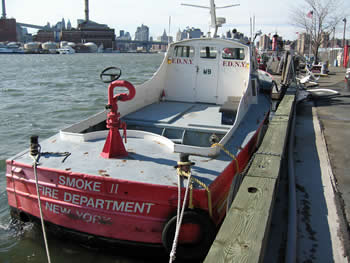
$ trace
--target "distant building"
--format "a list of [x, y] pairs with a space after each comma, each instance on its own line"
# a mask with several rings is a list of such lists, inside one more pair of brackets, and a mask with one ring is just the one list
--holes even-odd
[[196, 28], [198, 29], [194, 28], [188, 28], [190, 29], [186, 29], [187, 33], [187, 38], [190, 39], [196, 38], [200, 38], [204, 35], [203, 34], [200, 29]]
[[17, 36], [16, 21], [15, 19], [11, 19], [1, 18], [0, 21], [0, 41], [14, 41], [14, 42], [18, 41]]
[[117, 39], [126, 40], [130, 40], [132, 39], [130, 33], [128, 32], [123, 31], [125, 30], [120, 30], [119, 33], [119, 37], [118, 35]]
[[67, 24], [67, 28], [65, 29], [70, 30], [72, 29], [72, 28], [70, 20], [68, 20]]
[[[169, 43], [173, 42], [173, 37], [166, 34], [166, 30], [164, 29], [162, 36], [157, 37], [157, 41], [162, 42]], [[152, 50], [155, 51], [165, 52], [167, 49], [168, 45], [166, 44], [153, 44], [152, 46]]]
[[184, 31], [182, 31], [179, 29], [176, 35], [176, 41], [180, 41], [181, 40], [186, 39], [187, 35], [188, 34]]
[[142, 24], [141, 27], [137, 27], [137, 29], [135, 33], [135, 40], [142, 41], [149, 41], [149, 27]]
[[43, 42], [52, 41], [54, 42], [65, 41], [77, 43], [84, 43], [93, 42], [98, 46], [103, 45], [104, 48], [114, 48], [115, 40], [115, 35], [114, 30], [103, 24], [99, 24], [90, 20], [87, 22], [84, 20], [78, 20], [78, 28], [76, 29], [70, 27], [70, 29], [66, 28], [65, 23], [63, 19], [51, 28], [37, 31], [39, 32], [33, 38], [34, 41]]
[[320, 47], [322, 48], [326, 48], [328, 47], [330, 43], [329, 38], [329, 33], [325, 32], [322, 32], [321, 35], [321, 43]]
[[197, 28], [191, 28], [187, 27], [186, 29], [181, 32], [181, 30], [178, 31], [176, 37], [176, 41], [179, 41], [184, 39], [188, 39], [201, 38], [203, 36], [203, 32], [201, 32], [201, 30]]
[[297, 46], [296, 50], [300, 55], [309, 54], [310, 50], [310, 45], [311, 41], [310, 34], [304, 33], [299, 33], [298, 37]]
[[[131, 49], [132, 49], [132, 45], [130, 43], [124, 42], [123, 41], [128, 41], [132, 40], [131, 36], [129, 32], [125, 32], [124, 30], [120, 30], [119, 32], [119, 36], [117, 37], [116, 38], [116, 46], [115, 48], [120, 51], [127, 51]], [[135, 46], [134, 50], [136, 48]], [[122, 41], [118, 41], [119, 40], [120, 40]]]
[[[103, 45], [104, 48], [114, 48], [115, 42], [115, 31], [104, 24], [99, 24], [90, 20], [88, 22], [84, 21], [83, 23], [78, 24], [78, 29], [81, 33], [81, 42], [83, 43], [92, 42], [96, 44], [98, 46]], [[72, 40], [65, 39], [61, 39], [66, 41], [70, 41]]]
[[49, 41], [56, 42], [57, 36], [57, 32], [52, 30], [39, 30], [36, 35], [33, 36], [33, 40], [37, 42], [47, 42]]
[[162, 35], [162, 36], [157, 37], [157, 41], [164, 42], [169, 42], [169, 43], [173, 42], [173, 38], [172, 36], [168, 36], [166, 33], [166, 32], [165, 28], [164, 31]]
[[261, 36], [260, 35], [259, 48], [261, 50], [271, 50], [271, 41], [269, 36], [265, 34]]
[[164, 42], [168, 42], [169, 41], [168, 37], [166, 33], [166, 32], [165, 28], [163, 34], [160, 38], [158, 38], [159, 41]]
[[283, 40], [281, 36], [280, 36], [276, 33], [277, 34], [273, 35], [272, 40], [272, 50], [275, 51], [282, 51], [283, 49]]

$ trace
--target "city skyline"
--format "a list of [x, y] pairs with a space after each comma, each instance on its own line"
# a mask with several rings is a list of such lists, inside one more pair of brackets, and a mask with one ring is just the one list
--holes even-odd
[[[207, 10], [190, 7], [182, 6], [182, 2], [204, 5], [208, 5], [209, 0], [176, 0], [168, 1], [154, 0], [151, 4], [147, 1], [130, 0], [126, 2], [121, 1], [103, 0], [89, 0], [90, 20], [103, 24], [107, 24], [110, 28], [114, 28], [116, 32], [123, 30], [130, 33], [134, 39], [136, 28], [142, 24], [149, 26], [150, 30], [150, 35], [154, 38], [162, 35], [165, 29], [167, 34], [174, 37], [179, 29], [183, 31], [187, 26], [199, 28], [205, 33], [208, 31], [208, 21], [209, 15]], [[297, 37], [296, 33], [301, 31], [289, 24], [290, 11], [292, 7], [298, 4], [303, 4], [305, 0], [295, 0], [293, 6], [287, 7], [283, 1], [274, 0], [258, 1], [249, 0], [245, 1], [239, 1], [217, 0], [215, 5], [220, 6], [230, 4], [239, 3], [241, 6], [225, 9], [220, 9], [216, 12], [218, 17], [222, 16], [226, 18], [226, 23], [218, 33], [223, 34], [227, 31], [235, 28], [246, 35], [250, 35], [250, 17], [255, 16], [256, 25], [255, 29], [267, 34], [276, 32], [285, 39], [295, 40]], [[61, 0], [59, 5], [52, 5], [52, 1], [38, 0], [29, 1], [19, 0], [6, 1], [6, 12], [8, 18], [16, 18], [17, 22], [44, 25], [49, 21], [51, 25], [64, 18], [66, 21], [70, 20], [75, 28], [77, 19], [84, 19], [84, 0], [71, 1], [67, 0]], [[169, 16], [171, 18], [170, 35], [169, 32]], [[337, 30], [337, 34], [341, 34], [341, 25]], [[266, 10], [266, 6], [272, 7]], [[348, 8], [350, 12], [350, 3]]]

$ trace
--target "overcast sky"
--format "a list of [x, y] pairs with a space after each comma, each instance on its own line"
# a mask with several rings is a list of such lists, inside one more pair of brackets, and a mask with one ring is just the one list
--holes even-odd
[[[199, 28], [204, 32], [208, 32], [209, 10], [183, 6], [180, 3], [186, 3], [209, 6], [209, 0], [89, 0], [90, 20], [103, 24], [115, 29], [117, 35], [119, 35], [119, 30], [124, 30], [129, 32], [133, 37], [137, 27], [142, 24], [147, 25], [150, 29], [150, 35], [154, 37], [160, 36], [165, 29], [168, 34], [169, 28], [169, 16], [171, 17], [170, 34], [174, 36], [178, 29], [182, 30], [187, 26]], [[217, 10], [217, 17], [226, 17], [226, 23], [219, 32], [225, 32], [234, 28], [243, 33], [249, 34], [250, 30], [249, 22], [251, 17], [255, 16], [255, 26], [256, 30], [261, 29], [263, 33], [267, 34], [276, 32], [284, 38], [292, 40], [297, 38], [296, 32], [300, 32], [302, 30], [291, 25], [290, 11], [295, 6], [304, 4], [305, 0], [216, 0], [216, 7], [239, 3], [241, 6], [224, 9]], [[46, 25], [47, 21], [52, 25], [60, 21], [64, 18], [66, 22], [70, 20], [74, 28], [77, 24], [77, 19], [84, 19], [85, 0], [61, 0], [57, 1], [49, 0], [6, 0], [6, 13], [8, 18], [16, 18], [17, 22], [39, 25]], [[349, 11], [348, 24], [348, 28], [350, 28], [350, 0], [345, 0], [345, 4], [344, 9]], [[337, 30], [339, 37], [342, 37], [344, 24], [341, 24]], [[347, 30], [347, 38], [350, 38], [350, 30]]]

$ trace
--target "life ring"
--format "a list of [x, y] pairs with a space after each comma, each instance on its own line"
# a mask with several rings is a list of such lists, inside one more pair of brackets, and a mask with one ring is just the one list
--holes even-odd
[[[203, 259], [207, 254], [212, 243], [215, 238], [216, 234], [216, 227], [212, 220], [210, 219], [209, 214], [202, 210], [198, 209], [189, 209], [184, 212], [182, 222], [181, 229], [177, 246], [176, 253], [176, 257], [183, 260], [194, 260]], [[169, 254], [171, 252], [176, 228], [177, 220], [176, 214], [170, 218], [166, 223], [163, 229], [162, 234], [162, 242], [164, 247]]]

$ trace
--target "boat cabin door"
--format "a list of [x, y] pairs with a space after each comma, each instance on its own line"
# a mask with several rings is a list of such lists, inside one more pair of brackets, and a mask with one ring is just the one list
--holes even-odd
[[217, 103], [217, 97], [218, 75], [219, 77], [218, 70], [218, 49], [213, 46], [200, 46], [199, 54], [199, 58], [197, 57], [196, 69], [197, 75], [195, 89], [195, 102], [212, 103]]

